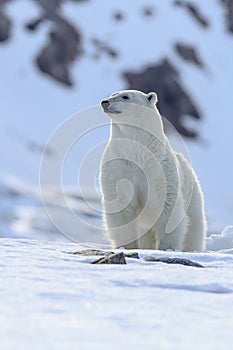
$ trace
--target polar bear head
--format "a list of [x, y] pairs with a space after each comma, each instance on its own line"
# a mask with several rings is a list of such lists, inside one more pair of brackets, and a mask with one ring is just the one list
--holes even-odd
[[105, 99], [100, 103], [105, 113], [107, 113], [111, 119], [116, 119], [120, 114], [127, 115], [134, 115], [138, 113], [136, 112], [141, 112], [142, 108], [146, 107], [153, 110], [156, 108], [155, 105], [157, 102], [157, 97], [156, 93], [152, 92], [146, 94], [140, 91], [134, 90], [124, 90], [114, 93], [109, 97]]

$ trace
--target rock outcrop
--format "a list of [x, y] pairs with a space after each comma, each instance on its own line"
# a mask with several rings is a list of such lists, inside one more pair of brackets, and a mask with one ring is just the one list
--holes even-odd
[[137, 89], [148, 93], [155, 90], [158, 94], [158, 107], [162, 115], [163, 116], [170, 121], [179, 133], [187, 137], [195, 138], [199, 135], [197, 132], [188, 128], [182, 123], [183, 119], [188, 116], [196, 119], [200, 119], [201, 115], [197, 107], [192, 100], [191, 96], [189, 96], [182, 85], [181, 79], [178, 71], [168, 58], [165, 58], [157, 64], [148, 66], [137, 72], [133, 71], [128, 71], [123, 73], [124, 78], [127, 80], [127, 89]]

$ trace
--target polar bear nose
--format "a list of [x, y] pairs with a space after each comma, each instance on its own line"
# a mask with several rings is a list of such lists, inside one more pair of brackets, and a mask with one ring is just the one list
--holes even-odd
[[101, 106], [104, 108], [108, 108], [110, 106], [110, 102], [108, 100], [104, 100], [101, 102]]

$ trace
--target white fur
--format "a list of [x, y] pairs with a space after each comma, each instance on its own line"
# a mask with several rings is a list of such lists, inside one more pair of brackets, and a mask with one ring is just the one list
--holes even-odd
[[196, 176], [192, 168], [182, 155], [175, 152], [172, 148], [163, 130], [161, 117], [155, 105], [157, 98], [155, 93], [145, 94], [135, 90], [125, 90], [114, 94], [102, 102], [102, 106], [111, 119], [110, 138], [102, 157], [100, 171], [100, 182], [102, 195], [103, 213], [106, 235], [113, 247], [123, 246], [130, 249], [138, 248], [145, 249], [167, 249], [187, 251], [203, 251], [205, 247], [206, 224], [202, 192]]

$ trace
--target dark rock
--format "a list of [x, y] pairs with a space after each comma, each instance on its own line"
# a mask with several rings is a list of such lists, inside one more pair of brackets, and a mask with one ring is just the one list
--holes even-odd
[[[110, 251], [91, 249], [87, 249], [85, 250], [81, 250], [73, 252], [69, 252], [69, 254], [75, 255], [88, 256], [101, 256], [100, 258], [90, 263], [93, 264], [126, 264], [126, 259], [124, 258], [129, 258], [140, 259], [139, 254], [136, 252], [129, 252], [125, 253], [123, 252], [119, 252], [115, 253]], [[158, 258], [151, 256], [146, 256], [143, 261], [154, 262], [161, 262], [169, 264], [180, 264], [188, 266], [198, 267], [202, 268], [203, 266], [200, 264], [187, 259], [179, 258], [168, 258], [164, 257]]]
[[181, 264], [187, 266], [197, 267], [200, 268], [204, 268], [204, 266], [196, 262], [191, 261], [191, 260], [180, 258], [168, 258], [164, 257], [160, 258], [156, 258], [152, 256], [146, 256], [144, 259], [144, 261], [151, 262], [161, 262], [169, 264]]
[[81, 35], [77, 29], [59, 14], [60, 6], [64, 0], [53, 0], [49, 1], [43, 0], [36, 0], [41, 7], [42, 11], [42, 15], [26, 24], [26, 28], [31, 31], [35, 31], [42, 24], [46, 21], [48, 21], [52, 24], [53, 28], [49, 33], [47, 42], [38, 55], [35, 60], [36, 64], [40, 70], [42, 72], [48, 75], [54, 79], [68, 86], [72, 86], [73, 82], [71, 78], [70, 69], [72, 63], [81, 56], [83, 52], [82, 48]]
[[232, 35], [233, 33], [233, 0], [220, 0], [224, 7], [225, 7], [225, 11], [226, 23], [228, 30]]
[[126, 264], [125, 256], [124, 253], [121, 252], [119, 253], [108, 255], [102, 258], [96, 260], [90, 263], [93, 264]]
[[122, 73], [128, 83], [127, 89], [135, 89], [143, 91], [147, 93], [154, 91], [158, 93], [158, 107], [162, 115], [172, 123], [179, 133], [187, 137], [194, 138], [198, 136], [197, 132], [184, 126], [182, 122], [183, 118], [189, 116], [195, 119], [200, 119], [201, 117], [200, 113], [191, 98], [182, 86], [178, 70], [176, 68], [169, 60], [165, 58], [157, 64], [143, 68], [142, 70], [138, 72], [129, 71]]
[[190, 15], [203, 27], [205, 28], [209, 27], [210, 24], [208, 20], [200, 11], [192, 2], [178, 0], [173, 3], [177, 6], [179, 6], [185, 8]]
[[[111, 256], [109, 255], [114, 255], [115, 253], [111, 251], [98, 250], [92, 249], [87, 249], [85, 250], [81, 250], [73, 252], [69, 252], [69, 254], [75, 255], [88, 256], [101, 256], [106, 257], [104, 258]], [[139, 259], [139, 256], [137, 252], [134, 252], [124, 253], [123, 252], [119, 254], [125, 254], [124, 255], [125, 258], [130, 258]], [[116, 253], [118, 254], [120, 253]]]
[[26, 146], [28, 149], [30, 151], [34, 153], [44, 154], [42, 155], [49, 157], [55, 156], [56, 152], [55, 150], [50, 147], [47, 147], [45, 149], [43, 144], [41, 144], [37, 143], [32, 140], [28, 140]]
[[128, 253], [124, 253], [125, 257], [128, 258], [140, 259], [138, 253], [136, 252], [131, 252], [133, 253], [130, 252]]
[[7, 0], [4, 1], [0, 0], [0, 42], [3, 42], [8, 40], [9, 38], [11, 33], [11, 29], [12, 25], [11, 21], [4, 12], [4, 4], [7, 3]]
[[113, 18], [117, 21], [122, 21], [124, 18], [124, 14], [121, 12], [116, 12], [113, 14]]
[[37, 18], [25, 24], [25, 28], [31, 31], [35, 31], [38, 27], [45, 19], [45, 17], [43, 16], [39, 18]]
[[181, 43], [176, 43], [174, 47], [175, 47], [176, 52], [186, 61], [190, 62], [202, 68], [204, 67], [204, 65], [199, 56], [195, 48], [189, 45], [188, 45]]
[[[69, 70], [71, 64], [77, 57], [81, 55], [82, 51], [81, 46], [81, 38], [77, 30], [70, 25], [70, 24], [59, 17], [56, 18], [57, 22], [54, 31], [50, 31], [49, 40], [36, 59], [36, 63], [41, 71], [49, 75], [60, 82], [68, 86], [72, 86], [73, 84]], [[69, 40], [66, 38], [69, 37]]]
[[143, 16], [148, 17], [152, 17], [155, 13], [155, 8], [152, 6], [147, 6], [149, 7], [144, 7], [142, 12]]
[[101, 250], [89, 249], [85, 250], [82, 250], [68, 253], [71, 254], [75, 255], [90, 256], [107, 256], [115, 254], [113, 253], [115, 252], [110, 252]]
[[96, 38], [94, 38], [93, 37], [92, 42], [95, 47], [98, 53], [94, 54], [98, 56], [99, 55], [97, 54], [104, 53], [111, 57], [112, 58], [117, 58], [118, 56], [118, 54], [116, 50], [115, 50], [107, 44], [100, 40]]

